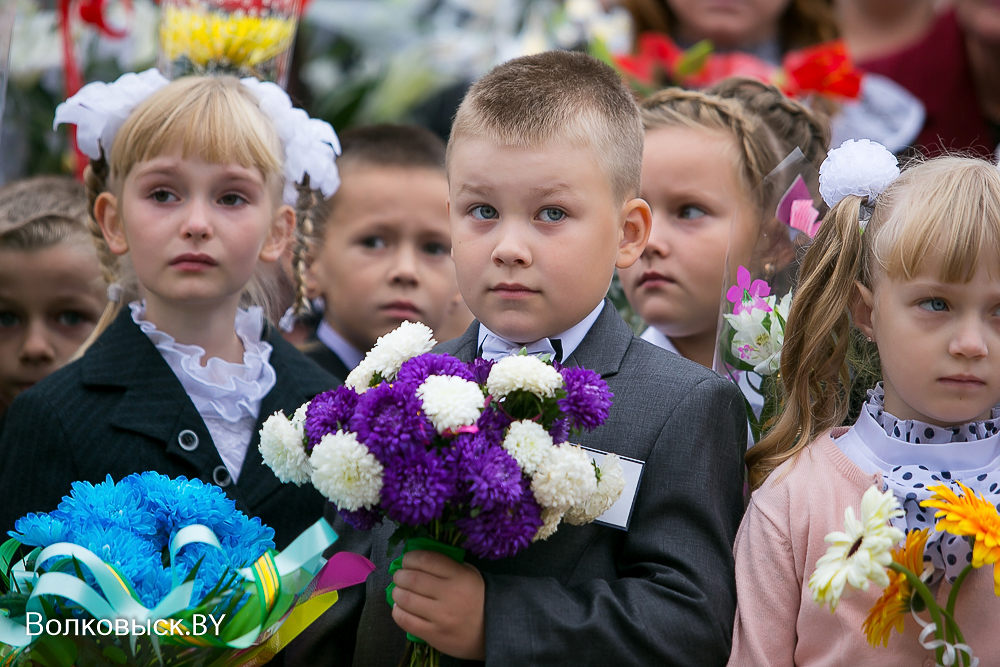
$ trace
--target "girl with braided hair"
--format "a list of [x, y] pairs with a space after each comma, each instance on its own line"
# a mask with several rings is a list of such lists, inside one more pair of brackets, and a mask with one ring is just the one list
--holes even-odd
[[[764, 223], [756, 187], [785, 155], [766, 127], [737, 101], [703, 93], [672, 88], [658, 92], [640, 103], [645, 133], [641, 196], [651, 205], [653, 216], [652, 234], [639, 262], [618, 272], [625, 294], [633, 308], [649, 325], [641, 338], [711, 368], [713, 362], [727, 253], [741, 257], [749, 254]], [[775, 238], [787, 239], [787, 235], [773, 234]]]
[[324, 498], [313, 489], [282, 484], [263, 463], [257, 446], [262, 419], [281, 409], [288, 413], [337, 382], [279, 336], [258, 305], [268, 302], [263, 267], [278, 260], [289, 242], [296, 242], [295, 269], [300, 304], [306, 300], [302, 279], [305, 245], [315, 198], [310, 181], [331, 195], [338, 183], [334, 158], [339, 147], [333, 129], [293, 108], [286, 95], [276, 85], [224, 76], [186, 77], [171, 83], [152, 70], [123, 77], [114, 84], [91, 84], [59, 109], [56, 121], [76, 123], [81, 149], [92, 158], [85, 176], [88, 191], [91, 232], [112, 299], [81, 357], [17, 398], [8, 411], [0, 437], [0, 487], [6, 491], [0, 529], [7, 530], [24, 513], [53, 510], [74, 481], [98, 482], [145, 470], [197, 479], [224, 488], [241, 510], [274, 527], [279, 549], [323, 515]]

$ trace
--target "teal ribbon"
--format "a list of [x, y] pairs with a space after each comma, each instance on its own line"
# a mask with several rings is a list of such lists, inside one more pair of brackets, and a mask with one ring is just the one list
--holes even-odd
[[[42, 613], [42, 624], [46, 621], [41, 600], [42, 595], [59, 596], [83, 608], [97, 620], [131, 619], [141, 626], [148, 620], [167, 619], [189, 607], [194, 586], [194, 580], [178, 583], [180, 573], [174, 570], [174, 587], [155, 608], [149, 610], [134, 598], [128, 585], [112, 567], [86, 548], [70, 543], [57, 543], [41, 551], [35, 561], [35, 570], [27, 570], [23, 558], [11, 571], [12, 578], [24, 589], [27, 585], [32, 589], [26, 607], [26, 611]], [[320, 519], [298, 537], [274, 559], [279, 575], [283, 577], [303, 569], [314, 576], [323, 565], [322, 553], [337, 539], [337, 534], [324, 519]], [[171, 541], [169, 551], [172, 569], [177, 553], [186, 545], [200, 543], [222, 550], [216, 535], [204, 525], [192, 525], [179, 530]], [[16, 648], [27, 646], [35, 639], [27, 634], [27, 626], [11, 619], [0, 609], [0, 642]], [[76, 576], [56, 571], [37, 573], [41, 565], [52, 559], [59, 559], [53, 567], [76, 560], [86, 566], [95, 578], [96, 588], [90, 586]], [[246, 648], [252, 645], [264, 628], [260, 624], [254, 630], [229, 643], [231, 648]], [[253, 583], [255, 575], [251, 566], [237, 571], [244, 579]], [[154, 634], [151, 638], [158, 653], [158, 642]], [[134, 651], [136, 636], [131, 635], [130, 642]]]
[[[446, 544], [431, 538], [418, 537], [405, 541], [401, 554], [390, 563], [388, 570], [391, 578], [398, 570], [402, 569], [403, 556], [410, 551], [419, 550], [426, 550], [441, 553], [460, 563], [464, 563], [465, 550], [459, 547]], [[395, 606], [392, 594], [397, 585], [393, 582], [386, 587], [386, 601], [391, 606]], [[407, 639], [415, 643], [426, 644], [425, 641], [407, 632]]]

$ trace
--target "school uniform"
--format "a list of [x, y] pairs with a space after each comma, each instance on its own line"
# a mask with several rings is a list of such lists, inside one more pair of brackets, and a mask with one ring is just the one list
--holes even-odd
[[[0, 426], [0, 492], [5, 500], [0, 506], [0, 531], [12, 530], [17, 519], [27, 513], [54, 511], [74, 481], [103, 482], [108, 474], [116, 481], [134, 472], [153, 471], [173, 477], [197, 478], [222, 487], [240, 510], [274, 528], [276, 546], [281, 549], [322, 516], [325, 500], [313, 487], [282, 484], [262, 460], [258, 447], [260, 425], [279, 408], [288, 415], [315, 395], [339, 383], [283, 339], [275, 329], [266, 326], [262, 337], [271, 347], [269, 362], [274, 371], [273, 386], [259, 399], [259, 410], [248, 448], [234, 457], [224, 446], [225, 463], [209, 429], [178, 376], [126, 307], [81, 359], [64, 367], [15, 399]], [[226, 467], [239, 460], [236, 476]]]
[[347, 376], [360, 362], [364, 356], [364, 352], [359, 351], [345, 339], [323, 319], [316, 330], [316, 337], [304, 350], [305, 354], [329, 373], [339, 380], [341, 384], [345, 381]]
[[[636, 338], [608, 300], [574, 349], [565, 349], [564, 365], [578, 365], [599, 372], [615, 396], [608, 420], [598, 429], [573, 440], [585, 446], [645, 462], [627, 532], [603, 525], [561, 525], [555, 534], [508, 559], [490, 561], [468, 558], [485, 580], [485, 649], [487, 665], [724, 665], [729, 655], [736, 600], [732, 546], [743, 511], [743, 459], [747, 434], [742, 398], [735, 386], [706, 369]], [[371, 558], [378, 568], [368, 579], [364, 596], [339, 602], [287, 659], [296, 664], [396, 667], [405, 649], [405, 635], [393, 621], [384, 591], [389, 582], [388, 563], [399, 553], [385, 554], [393, 523], [386, 521], [369, 533], [353, 532], [340, 523], [341, 539], [334, 548], [357, 550]], [[475, 321], [464, 335], [434, 349], [468, 362], [493, 344]], [[345, 641], [343, 623], [358, 622], [356, 642]], [[552, 340], [549, 347], [559, 354], [564, 342]], [[442, 664], [474, 664], [443, 657]]]

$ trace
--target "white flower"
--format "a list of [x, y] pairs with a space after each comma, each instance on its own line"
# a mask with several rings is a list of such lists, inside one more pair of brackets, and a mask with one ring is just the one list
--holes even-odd
[[573, 525], [581, 525], [592, 522], [609, 510], [620, 497], [624, 489], [625, 483], [619, 457], [613, 453], [609, 453], [600, 467], [600, 478], [597, 482], [596, 490], [582, 506], [571, 507], [566, 513], [563, 520]]
[[735, 331], [731, 346], [731, 351], [733, 355], [754, 366], [754, 372], [764, 376], [776, 373], [780, 367], [780, 357], [784, 339], [784, 329], [791, 303], [791, 291], [778, 302], [774, 296], [766, 297], [765, 302], [771, 309], [771, 313], [759, 308], [746, 309], [737, 314], [728, 314], [724, 316]]
[[574, 506], [583, 506], [596, 490], [597, 485], [595, 472], [588, 455], [579, 447], [567, 443], [550, 448], [532, 478], [532, 488], [536, 501], [544, 508], [559, 508], [566, 510]]
[[524, 473], [528, 475], [534, 474], [539, 465], [553, 446], [552, 436], [538, 423], [528, 420], [523, 420], [512, 423], [502, 444], [503, 448], [516, 460]]
[[291, 482], [300, 486], [311, 479], [312, 469], [309, 457], [305, 449], [304, 434], [301, 425], [297, 426], [286, 417], [281, 410], [272, 415], [264, 422], [260, 431], [259, 447], [263, 460], [283, 483]]
[[874, 198], [899, 176], [898, 160], [889, 150], [880, 144], [866, 139], [845, 141], [840, 147], [830, 151], [820, 168], [819, 185], [822, 198], [831, 208], [848, 195], [866, 196], [870, 199]]
[[421, 399], [424, 412], [434, 425], [439, 433], [443, 433], [447, 430], [474, 424], [479, 417], [484, 407], [484, 398], [479, 385], [459, 377], [451, 376], [434, 375], [428, 377], [416, 391], [417, 397]]
[[311, 402], [311, 401], [301, 405], [295, 412], [290, 420], [291, 425], [297, 429], [301, 433], [303, 438], [305, 438], [304, 425], [307, 411]]
[[543, 521], [543, 525], [539, 529], [532, 541], [546, 540], [549, 537], [556, 531], [565, 511], [561, 508], [547, 508], [542, 510], [541, 517]]
[[502, 398], [517, 390], [524, 390], [541, 397], [553, 397], [556, 389], [563, 386], [562, 375], [551, 366], [533, 356], [527, 355], [513, 355], [502, 359], [493, 365], [486, 383], [489, 393], [496, 398]]
[[348, 375], [344, 382], [345, 386], [355, 390], [357, 394], [362, 394], [369, 389], [374, 375], [374, 369], [366, 357]]
[[372, 350], [368, 352], [364, 360], [370, 366], [371, 370], [378, 373], [386, 380], [393, 380], [404, 362], [412, 358], [431, 351], [436, 344], [431, 329], [424, 324], [404, 321], [399, 327], [379, 338]]
[[845, 509], [845, 532], [833, 531], [825, 537], [825, 541], [831, 544], [826, 553], [817, 561], [816, 568], [809, 580], [809, 587], [812, 592], [814, 601], [821, 605], [829, 603], [832, 613], [838, 604], [846, 584], [867, 591], [869, 580], [884, 588], [890, 583], [886, 570], [892, 561], [891, 548], [905, 537], [904, 532], [888, 524], [891, 518], [903, 516], [903, 511], [891, 491], [882, 493], [874, 485], [864, 493], [861, 503], [861, 520], [856, 519], [852, 506]]
[[383, 483], [382, 466], [363, 444], [359, 443], [354, 432], [339, 432], [325, 435], [313, 449], [312, 458], [313, 467], [312, 482], [315, 487], [341, 510], [354, 511], [362, 507], [369, 508], [378, 504]]

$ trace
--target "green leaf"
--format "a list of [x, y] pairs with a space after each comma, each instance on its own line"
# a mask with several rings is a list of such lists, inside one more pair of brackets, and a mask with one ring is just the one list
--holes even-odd
[[78, 652], [75, 644], [69, 637], [54, 635], [41, 635], [31, 646], [31, 650], [29, 654], [29, 660], [33, 660], [44, 667], [73, 667], [76, 661]]
[[702, 40], [691, 47], [684, 52], [679, 59], [674, 71], [675, 75], [682, 77], [693, 75], [700, 71], [705, 65], [714, 48], [710, 40]]
[[127, 664], [127, 656], [123, 650], [116, 646], [108, 646], [103, 649], [102, 655], [116, 664]]
[[415, 537], [417, 531], [416, 527], [400, 524], [388, 539], [388, 546], [386, 554], [387, 558], [391, 558], [397, 546], [401, 543]]

